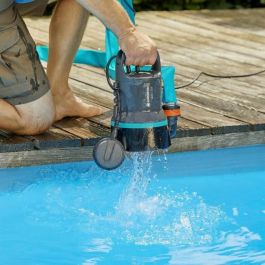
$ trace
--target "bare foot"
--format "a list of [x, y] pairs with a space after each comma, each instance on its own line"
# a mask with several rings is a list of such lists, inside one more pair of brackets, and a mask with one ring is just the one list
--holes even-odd
[[76, 116], [79, 117], [88, 118], [94, 116], [101, 115], [103, 112], [102, 108], [84, 103], [80, 99], [75, 96], [71, 90], [69, 90], [66, 94], [58, 96], [54, 95], [54, 99], [56, 110], [56, 114], [55, 121], [61, 120], [65, 117], [72, 117]]

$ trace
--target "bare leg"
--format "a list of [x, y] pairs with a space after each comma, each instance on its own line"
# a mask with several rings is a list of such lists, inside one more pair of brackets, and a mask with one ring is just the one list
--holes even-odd
[[47, 74], [49, 79], [56, 108], [56, 120], [59, 120], [67, 116], [72, 116], [89, 117], [101, 114], [103, 109], [97, 107], [85, 104], [80, 99], [76, 98], [69, 87], [68, 80], [71, 67], [74, 56], [80, 44], [88, 19], [88, 12], [83, 8], [74, 0], [59, 0], [51, 21], [50, 28], [49, 54]]
[[0, 110], [1, 108], [0, 117], [0, 128], [2, 129], [16, 133], [17, 131], [22, 129], [24, 126], [22, 119], [17, 109], [13, 106], [7, 102], [2, 99], [0, 99]]
[[0, 129], [6, 130], [17, 134], [26, 135], [33, 135], [38, 134], [43, 132], [49, 128], [53, 122], [55, 113], [52, 96], [50, 91], [40, 98], [32, 102], [15, 106], [11, 105], [6, 101], [0, 98]]

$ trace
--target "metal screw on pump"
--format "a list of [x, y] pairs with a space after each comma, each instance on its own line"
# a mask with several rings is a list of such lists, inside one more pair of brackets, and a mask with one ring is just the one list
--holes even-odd
[[[161, 68], [159, 53], [155, 64], [146, 70], [141, 71], [141, 67], [134, 67], [125, 66], [125, 54], [120, 50], [118, 55], [111, 58], [106, 67], [106, 74], [108, 83], [112, 88], [115, 96], [114, 103], [114, 107], [112, 121], [112, 132], [110, 137], [100, 140], [95, 146], [93, 152], [94, 159], [98, 166], [104, 169], [110, 170], [119, 167], [125, 159], [125, 152], [137, 152], [160, 149], [166, 149], [171, 144], [168, 126], [168, 121], [162, 108], [162, 91]], [[112, 60], [116, 57], [116, 80], [114, 84], [110, 81], [109, 68]]]

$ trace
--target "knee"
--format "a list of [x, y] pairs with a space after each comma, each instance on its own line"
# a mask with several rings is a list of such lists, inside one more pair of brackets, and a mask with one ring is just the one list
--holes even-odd
[[49, 92], [47, 95], [31, 103], [17, 106], [17, 108], [20, 114], [20, 119], [18, 122], [19, 126], [16, 132], [17, 134], [28, 135], [35, 135], [40, 134], [48, 130], [53, 123], [55, 119], [55, 108]]
[[34, 120], [34, 119], [29, 120], [27, 117], [23, 117], [20, 121], [19, 124], [18, 129], [16, 132], [17, 134], [22, 135], [37, 135], [43, 133], [48, 130], [51, 126], [53, 122], [53, 119], [48, 119], [42, 120], [44, 119], [38, 120], [40, 119]]
[[43, 133], [49, 129], [53, 123], [54, 119], [54, 116], [51, 112], [50, 114], [52, 115], [48, 116], [47, 115], [43, 116], [34, 117], [30, 116], [21, 116], [21, 118], [18, 123], [18, 128], [16, 132], [14, 132], [20, 135], [37, 135]]

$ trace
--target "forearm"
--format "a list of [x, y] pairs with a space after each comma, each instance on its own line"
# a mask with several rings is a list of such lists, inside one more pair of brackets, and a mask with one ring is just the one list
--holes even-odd
[[130, 20], [130, 19], [126, 12], [118, 2], [117, 0], [75, 0], [79, 3], [85, 8], [88, 10], [98, 18], [101, 20], [104, 25], [112, 30], [117, 36], [117, 37], [121, 38], [128, 33], [134, 30], [134, 26]]
[[117, 0], [75, 0], [80, 4], [89, 11], [101, 20], [105, 26], [109, 28], [115, 33], [119, 40], [120, 47], [124, 52], [126, 56], [126, 65], [132, 65], [141, 66], [149, 64], [152, 65], [155, 63], [157, 56], [157, 51], [155, 43], [146, 35], [136, 30], [134, 26], [126, 12]]

